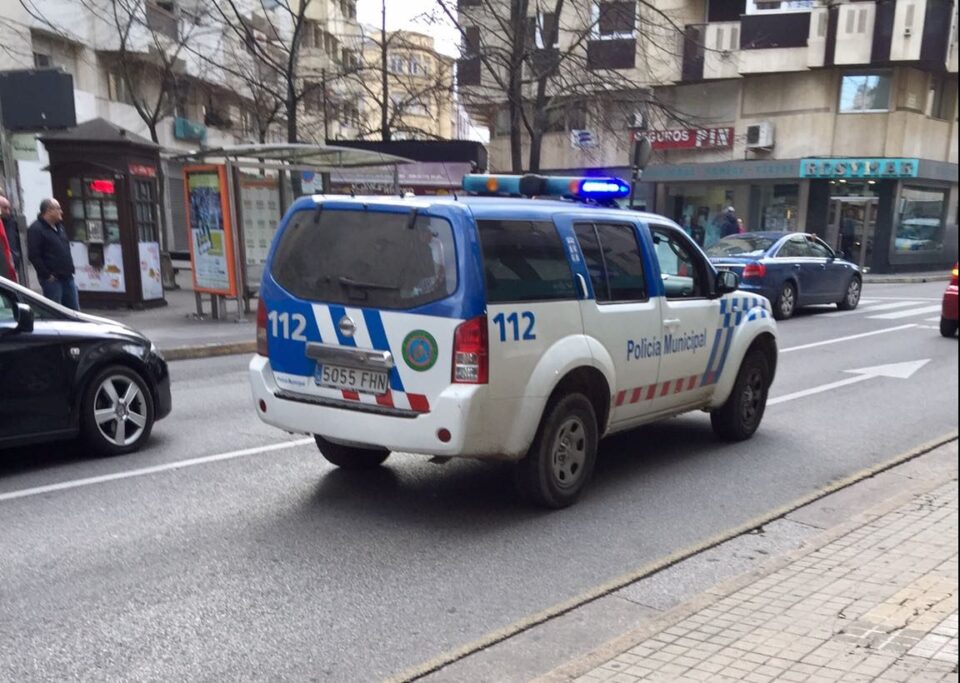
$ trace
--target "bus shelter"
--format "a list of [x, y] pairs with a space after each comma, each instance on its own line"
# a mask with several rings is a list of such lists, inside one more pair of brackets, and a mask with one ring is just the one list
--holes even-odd
[[203, 316], [203, 295], [210, 295], [212, 317], [219, 319], [224, 299], [236, 300], [238, 317], [250, 312], [250, 299], [257, 296], [268, 251], [281, 218], [289, 206], [300, 196], [330, 192], [330, 173], [342, 169], [379, 167], [388, 169], [393, 179], [394, 192], [401, 193], [397, 166], [412, 162], [405, 158], [379, 152], [327, 145], [283, 143], [240, 145], [201, 149], [171, 158], [184, 163], [184, 183], [191, 263], [198, 315]]

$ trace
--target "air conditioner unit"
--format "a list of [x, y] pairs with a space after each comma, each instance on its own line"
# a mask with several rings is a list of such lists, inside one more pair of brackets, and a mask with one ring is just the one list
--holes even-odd
[[760, 123], [748, 125], [746, 131], [746, 148], [771, 148], [774, 144], [774, 131], [772, 122], [760, 122]]

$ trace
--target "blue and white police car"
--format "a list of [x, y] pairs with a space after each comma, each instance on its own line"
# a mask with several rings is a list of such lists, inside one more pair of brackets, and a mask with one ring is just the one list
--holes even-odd
[[673, 222], [660, 216], [615, 208], [630, 187], [617, 178], [470, 175], [464, 178], [465, 197], [354, 197], [322, 195], [298, 199], [281, 222], [265, 265], [258, 312], [258, 352], [248, 369], [259, 418], [286, 431], [313, 434], [324, 458], [342, 468], [378, 467], [392, 451], [516, 461], [520, 490], [534, 502], [551, 508], [574, 503], [592, 475], [600, 437], [688, 411], [709, 410], [715, 432], [724, 439], [748, 439], [760, 425], [777, 362], [777, 330], [766, 298], [738, 292], [736, 274], [716, 271], [695, 243]]

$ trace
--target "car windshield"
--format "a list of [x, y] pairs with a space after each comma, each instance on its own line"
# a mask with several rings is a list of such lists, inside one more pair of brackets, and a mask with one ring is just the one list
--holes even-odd
[[744, 234], [725, 237], [714, 244], [706, 250], [707, 255], [711, 257], [740, 256], [760, 256], [770, 248], [777, 241], [772, 237]]

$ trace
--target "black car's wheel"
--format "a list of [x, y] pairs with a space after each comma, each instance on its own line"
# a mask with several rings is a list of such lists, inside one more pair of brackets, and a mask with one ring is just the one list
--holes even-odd
[[341, 445], [330, 441], [319, 435], [314, 435], [317, 446], [322, 456], [333, 465], [346, 470], [363, 470], [372, 469], [382, 464], [390, 456], [390, 451], [385, 449], [370, 449]]
[[797, 303], [797, 291], [795, 286], [790, 282], [785, 282], [773, 307], [775, 320], [786, 320], [793, 316], [795, 312]]
[[711, 412], [711, 423], [715, 433], [723, 440], [740, 441], [750, 438], [757, 430], [764, 414], [770, 382], [770, 368], [766, 357], [760, 351], [751, 351], [743, 360], [733, 389], [726, 402], [719, 408]]
[[150, 388], [141, 375], [128, 367], [116, 365], [107, 367], [97, 373], [85, 388], [81, 408], [81, 418], [82, 436], [89, 447], [101, 455], [119, 455], [136, 451], [149, 438], [155, 419], [153, 399]]
[[860, 277], [854, 275], [849, 282], [843, 298], [837, 304], [838, 309], [845, 311], [854, 310], [858, 305], [860, 300], [862, 289], [862, 283]]
[[565, 396], [554, 403], [548, 405], [533, 443], [525, 459], [517, 463], [516, 471], [518, 488], [525, 498], [538, 505], [554, 509], [566, 507], [574, 503], [592, 476], [597, 454], [598, 434], [597, 422], [593, 406], [583, 394], [574, 393]]
[[955, 336], [958, 330], [958, 320], [951, 320], [941, 317], [940, 322], [940, 332], [942, 336], [949, 338]]

